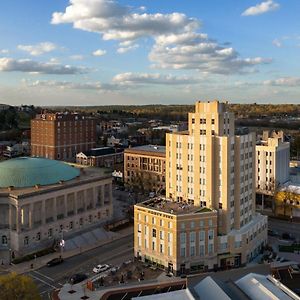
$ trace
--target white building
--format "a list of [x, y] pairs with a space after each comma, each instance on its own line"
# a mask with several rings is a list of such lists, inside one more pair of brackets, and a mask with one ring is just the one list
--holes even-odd
[[50, 246], [60, 239], [63, 231], [73, 232], [82, 230], [96, 223], [101, 223], [110, 219], [113, 213], [112, 196], [112, 177], [110, 172], [106, 173], [103, 169], [95, 168], [78, 168], [58, 161], [40, 158], [23, 157], [0, 162], [0, 259], [7, 264], [12, 258], [25, 255]]
[[284, 137], [282, 131], [269, 133], [268, 131], [264, 131], [263, 135], [263, 139], [256, 145], [256, 186], [257, 192], [267, 194], [272, 194], [275, 188], [289, 181], [289, 172], [290, 150], [290, 142], [284, 142]]

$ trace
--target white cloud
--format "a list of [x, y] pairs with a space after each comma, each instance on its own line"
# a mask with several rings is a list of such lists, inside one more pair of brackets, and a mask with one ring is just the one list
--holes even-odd
[[88, 31], [100, 33], [104, 40], [135, 40], [141, 37], [157, 36], [156, 35], [179, 32], [183, 30], [187, 30], [198, 26], [198, 21], [192, 18], [188, 18], [185, 14], [178, 13], [166, 14], [155, 13], [157, 14], [137, 13], [133, 12], [129, 7], [123, 6], [113, 0], [71, 0], [69, 5], [64, 12], [55, 12], [52, 16], [52, 24], [73, 23], [74, 28]]
[[28, 59], [20, 59], [18, 60], [10, 58], [5, 57], [0, 59], [0, 71], [5, 72], [25, 72], [30, 73], [53, 74], [59, 75], [76, 74], [80, 74], [85, 73], [89, 70], [87, 68], [70, 66], [71, 65], [64, 65], [56, 63], [50, 62], [39, 62]]
[[279, 48], [282, 47], [282, 42], [278, 39], [274, 39], [272, 42], [273, 45]]
[[80, 54], [76, 55], [72, 55], [71, 54], [70, 59], [77, 61], [82, 60], [84, 59], [84, 55], [78, 55]]
[[24, 80], [25, 85], [28, 87], [40, 87], [55, 88], [66, 89], [87, 90], [108, 91], [114, 91], [122, 89], [124, 89], [125, 88], [117, 84], [111, 83], [113, 84], [107, 83], [102, 84], [102, 83], [98, 81], [94, 82], [84, 82], [82, 83], [66, 81], [45, 80], [45, 81], [41, 80], [37, 80], [32, 82], [30, 81]]
[[172, 69], [195, 69], [203, 73], [224, 74], [242, 73], [256, 71], [252, 68], [257, 65], [270, 63], [272, 59], [267, 59], [259, 57], [241, 59], [236, 50], [231, 47], [226, 47], [222, 46], [215, 41], [209, 39], [204, 35], [193, 33], [194, 34], [180, 35], [177, 37], [170, 37], [166, 36], [163, 38], [158, 37], [157, 42], [152, 49], [149, 55], [149, 59], [154, 62], [153, 67], [155, 68]]
[[300, 77], [283, 77], [273, 80], [268, 80], [263, 82], [264, 85], [278, 86], [289, 87], [295, 87], [300, 86]]
[[251, 16], [263, 14], [267, 12], [277, 10], [280, 6], [280, 5], [272, 0], [267, 0], [256, 5], [248, 8], [242, 13], [242, 16]]
[[129, 73], [124, 73], [118, 74], [113, 78], [113, 82], [116, 83], [123, 85], [147, 84], [172, 85], [194, 84], [199, 82], [199, 80], [186, 76], [163, 75], [162, 74], [154, 73], [135, 73], [127, 72]]
[[30, 55], [34, 56], [38, 56], [42, 54], [50, 52], [55, 50], [59, 47], [53, 43], [49, 42], [41, 42], [41, 43], [34, 45], [18, 45], [17, 48], [23, 51], [25, 51], [29, 53]]
[[[117, 53], [122, 54], [126, 53], [126, 52], [134, 50], [138, 48], [140, 46], [137, 44], [132, 44], [132, 45], [125, 47], [121, 47], [117, 49]], [[125, 41], [124, 43], [126, 43]]]
[[8, 54], [9, 52], [9, 50], [7, 49], [1, 49], [0, 52], [2, 54]]
[[99, 49], [97, 50], [92, 53], [94, 57], [95, 56], [102, 56], [106, 54], [106, 50]]
[[[121, 5], [113, 0], [70, 0], [70, 4], [66, 8], [64, 12], [55, 12], [52, 16], [52, 24], [72, 23], [74, 28], [101, 34], [103, 40], [115, 40], [119, 41], [119, 47], [116, 51], [121, 54], [136, 49], [139, 45], [136, 41], [142, 38], [150, 38], [154, 40], [154, 45], [148, 57], [155, 68], [176, 69], [196, 69], [203, 73], [226, 74], [256, 72], [255, 66], [261, 64], [270, 63], [272, 59], [259, 57], [253, 58], [241, 58], [240, 55], [234, 48], [220, 44], [216, 41], [209, 38], [207, 34], [198, 32], [200, 25], [200, 21], [177, 12], [166, 14], [156, 13], [150, 14], [142, 12], [138, 13], [131, 8]], [[266, 1], [268, 7], [274, 5], [278, 5], [270, 1]]]

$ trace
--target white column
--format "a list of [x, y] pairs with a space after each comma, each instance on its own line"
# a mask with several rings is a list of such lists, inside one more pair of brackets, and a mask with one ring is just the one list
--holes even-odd
[[32, 229], [34, 224], [34, 203], [30, 203], [28, 209], [28, 215], [29, 221], [28, 219], [29, 228]]
[[42, 225], [45, 225], [46, 223], [46, 200], [42, 200], [42, 203], [41, 216]]
[[57, 199], [55, 198], [53, 198], [53, 221], [57, 221]]

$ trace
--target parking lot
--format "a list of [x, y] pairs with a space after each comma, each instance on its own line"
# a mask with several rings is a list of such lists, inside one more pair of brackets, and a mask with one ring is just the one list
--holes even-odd
[[272, 269], [272, 275], [282, 283], [287, 286], [291, 290], [296, 292], [296, 290], [297, 288], [299, 293], [300, 283], [300, 273], [296, 274], [297, 273], [292, 273], [290, 269], [287, 267], [283, 267], [285, 268], [276, 268]]

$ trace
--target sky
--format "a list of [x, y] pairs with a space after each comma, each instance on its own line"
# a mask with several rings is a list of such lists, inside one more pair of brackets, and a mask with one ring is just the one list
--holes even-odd
[[191, 104], [197, 100], [219, 99], [235, 103], [300, 103], [300, 0], [294, 0], [205, 0], [130, 0], [1, 0], [0, 9], [0, 102], [12, 105], [29, 104], [42, 106], [59, 105], [101, 105], [164, 104]]

